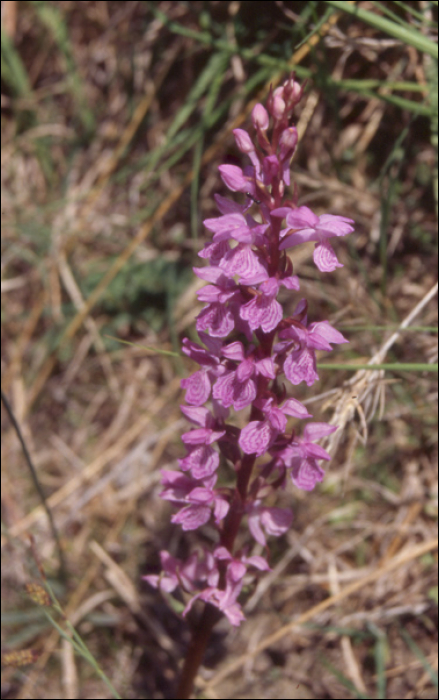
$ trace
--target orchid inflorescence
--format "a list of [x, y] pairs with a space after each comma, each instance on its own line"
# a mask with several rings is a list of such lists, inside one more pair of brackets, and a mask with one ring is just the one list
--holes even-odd
[[[326, 214], [318, 216], [305, 206], [298, 206], [296, 187], [291, 201], [285, 198], [285, 187], [290, 185], [290, 165], [298, 140], [296, 127], [289, 124], [293, 110], [301, 98], [304, 89], [292, 78], [269, 94], [266, 107], [257, 103], [251, 114], [256, 139], [240, 128], [233, 131], [238, 149], [252, 161], [244, 170], [234, 165], [219, 165], [220, 176], [229, 190], [246, 194], [244, 205], [215, 194], [220, 216], [203, 221], [213, 238], [198, 255], [208, 261], [207, 267], [193, 268], [196, 275], [208, 283], [198, 293], [199, 300], [206, 303], [195, 323], [202, 345], [184, 338], [182, 351], [199, 365], [200, 369], [180, 383], [186, 391], [183, 413], [197, 427], [181, 436], [188, 453], [179, 461], [180, 471], [162, 470], [163, 497], [181, 509], [171, 519], [185, 530], [196, 530], [212, 518], [218, 537], [217, 547], [194, 552], [186, 561], [178, 560], [165, 551], [161, 552], [162, 574], [145, 576], [149, 584], [171, 593], [178, 586], [192, 595], [183, 613], [185, 615], [198, 598], [220, 609], [234, 626], [245, 618], [238, 600], [248, 567], [270, 570], [266, 556], [248, 556], [246, 547], [233, 551], [240, 524], [246, 517], [250, 534], [267, 552], [266, 535], [279, 536], [289, 529], [293, 516], [289, 510], [263, 505], [269, 495], [286, 485], [288, 475], [296, 487], [310, 491], [325, 476], [318, 460], [330, 460], [330, 454], [314, 442], [338, 429], [324, 422], [306, 423], [301, 436], [295, 428], [287, 432], [288, 416], [301, 420], [313, 417], [298, 399], [287, 397], [282, 375], [294, 386], [304, 382], [310, 387], [318, 379], [315, 350], [331, 351], [331, 345], [348, 342], [328, 321], [308, 322], [306, 299], [299, 300], [291, 317], [285, 318], [277, 296], [282, 287], [297, 293], [300, 285], [285, 249], [315, 240], [313, 259], [321, 273], [341, 267], [329, 240], [353, 232], [352, 219]], [[234, 483], [230, 486], [217, 486], [219, 461], [227, 472], [232, 464]], [[235, 412], [246, 411], [250, 415], [241, 429], [227, 421], [232, 406]], [[249, 212], [257, 206], [257, 218]], [[255, 463], [265, 455], [268, 461]]]

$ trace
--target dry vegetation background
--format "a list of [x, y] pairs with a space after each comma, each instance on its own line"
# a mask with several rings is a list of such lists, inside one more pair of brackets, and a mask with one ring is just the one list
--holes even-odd
[[[314, 320], [328, 318], [351, 340], [335, 350], [327, 361], [347, 364], [396, 363], [388, 372], [322, 368], [311, 398], [301, 386], [296, 397], [312, 404], [314, 415], [342, 426], [329, 448], [334, 456], [323, 484], [311, 494], [289, 489], [277, 505], [292, 505], [295, 517], [291, 531], [271, 544], [272, 571], [247, 592], [246, 622], [238, 629], [219, 623], [197, 685], [200, 698], [435, 698], [437, 663], [437, 378], [424, 367], [437, 361], [435, 150], [433, 121], [428, 110], [432, 62], [423, 53], [345, 14], [333, 14], [310, 46], [296, 47], [331, 7], [322, 2], [2, 2], [2, 384], [23, 434], [63, 545], [67, 577], [62, 578], [58, 551], [16, 434], [2, 404], [2, 651], [32, 650], [34, 664], [3, 667], [2, 698], [107, 698], [111, 692], [25, 593], [25, 584], [40, 580], [36, 560], [42, 565], [63, 609], [122, 698], [170, 698], [189, 629], [160, 594], [141, 582], [143, 573], [157, 571], [161, 547], [184, 557], [199, 537], [212, 542], [213, 530], [184, 534], [169, 523], [170, 507], [159, 500], [161, 467], [172, 468], [183, 453], [180, 378], [193, 370], [186, 358], [160, 354], [157, 350], [179, 351], [182, 336], [193, 335], [199, 282], [190, 270], [205, 239], [201, 220], [214, 215], [213, 192], [225, 193], [216, 166], [239, 158], [230, 129], [249, 126], [248, 114], [257, 96], [287, 76], [292, 59], [301, 79], [310, 76], [305, 96], [297, 112], [301, 140], [294, 166], [302, 205], [355, 219], [357, 233], [335, 244], [344, 267], [325, 278], [313, 267], [310, 248], [300, 249], [293, 257]], [[438, 3], [407, 3], [426, 19], [408, 18], [429, 33]], [[406, 17], [401, 3], [381, 3]], [[286, 314], [295, 303], [285, 296]]]

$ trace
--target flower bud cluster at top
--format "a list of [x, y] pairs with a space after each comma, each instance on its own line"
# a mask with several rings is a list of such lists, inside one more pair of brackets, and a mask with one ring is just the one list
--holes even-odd
[[[203, 221], [214, 237], [199, 254], [209, 265], [193, 269], [197, 276], [209, 283], [197, 294], [200, 301], [207, 303], [197, 317], [196, 326], [202, 345], [184, 338], [182, 351], [201, 367], [181, 383], [186, 392], [183, 413], [197, 427], [181, 436], [188, 452], [179, 462], [181, 472], [162, 470], [163, 497], [181, 509], [171, 519], [185, 530], [195, 530], [212, 519], [218, 532], [218, 544], [213, 551], [194, 552], [185, 562], [161, 551], [162, 574], [145, 577], [151, 585], [171, 593], [178, 585], [192, 594], [185, 613], [198, 598], [219, 608], [235, 626], [245, 619], [237, 599], [248, 567], [269, 570], [268, 562], [263, 556], [246, 556], [246, 549], [234, 551], [235, 538], [243, 518], [256, 542], [266, 547], [266, 535], [280, 536], [291, 526], [291, 511], [264, 505], [265, 498], [276, 489], [285, 487], [288, 476], [299, 489], [312, 490], [324, 475], [318, 460], [330, 460], [329, 454], [314, 442], [337, 429], [329, 424], [308, 422], [299, 436], [297, 429], [287, 430], [288, 416], [301, 420], [312, 418], [304, 404], [287, 396], [282, 376], [295, 386], [304, 381], [309, 387], [318, 379], [315, 350], [332, 350], [331, 344], [348, 342], [328, 321], [308, 322], [306, 299], [299, 299], [292, 316], [285, 318], [277, 296], [282, 287], [297, 293], [300, 285], [285, 250], [308, 241], [315, 241], [313, 260], [322, 273], [341, 268], [329, 239], [353, 232], [352, 219], [326, 214], [318, 216], [305, 206], [297, 206], [297, 192], [291, 201], [285, 199], [285, 187], [290, 185], [290, 165], [298, 140], [296, 127], [290, 125], [292, 111], [302, 96], [302, 89], [293, 78], [269, 94], [266, 107], [257, 103], [252, 112], [255, 139], [242, 129], [233, 130], [238, 149], [250, 159], [251, 164], [243, 169], [233, 165], [219, 165], [220, 175], [229, 190], [247, 195], [243, 205], [219, 195], [214, 195], [220, 216]], [[219, 461], [233, 466], [234, 482], [231, 487], [216, 486]], [[247, 411], [250, 415], [242, 430], [227, 421], [231, 407], [236, 411]], [[265, 455], [268, 460], [255, 466], [256, 459]], [[250, 211], [257, 207], [257, 219]]]

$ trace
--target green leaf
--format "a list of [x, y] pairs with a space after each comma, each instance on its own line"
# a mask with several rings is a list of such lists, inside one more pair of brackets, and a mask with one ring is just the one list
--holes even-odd
[[427, 54], [438, 59], [438, 46], [416, 29], [410, 26], [404, 27], [386, 18], [357, 6], [341, 0], [325, 0], [326, 3], [346, 13], [357, 17], [358, 19], [395, 38], [406, 44], [410, 45]]

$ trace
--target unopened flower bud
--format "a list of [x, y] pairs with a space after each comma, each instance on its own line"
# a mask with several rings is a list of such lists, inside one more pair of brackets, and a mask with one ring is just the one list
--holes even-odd
[[269, 126], [269, 117], [268, 113], [262, 104], [257, 103], [252, 111], [252, 119], [253, 125], [257, 130], [266, 131]]
[[271, 111], [272, 116], [277, 120], [279, 120], [284, 116], [286, 108], [285, 102], [280, 95], [274, 95], [271, 106]]
[[245, 130], [239, 129], [234, 129], [233, 132], [237, 146], [242, 153], [248, 154], [254, 152], [255, 148], [253, 143], [249, 135]]
[[279, 97], [283, 98], [284, 96], [283, 91], [284, 93], [284, 87], [283, 85], [278, 87], [273, 91], [273, 97], [279, 96]]
[[298, 140], [297, 127], [293, 126], [288, 128], [283, 131], [280, 137], [279, 143], [280, 149], [280, 157], [282, 161], [286, 159], [291, 159], [295, 149]]
[[249, 193], [254, 196], [256, 195], [256, 189], [254, 179], [253, 181], [249, 178], [245, 176], [241, 168], [233, 165], [220, 165], [218, 169], [219, 169], [221, 177], [226, 186], [232, 191], [235, 191]]
[[284, 83], [283, 88], [283, 93], [284, 99], [288, 100], [288, 101], [297, 103], [300, 99], [302, 95], [302, 87], [295, 80], [291, 79]]

